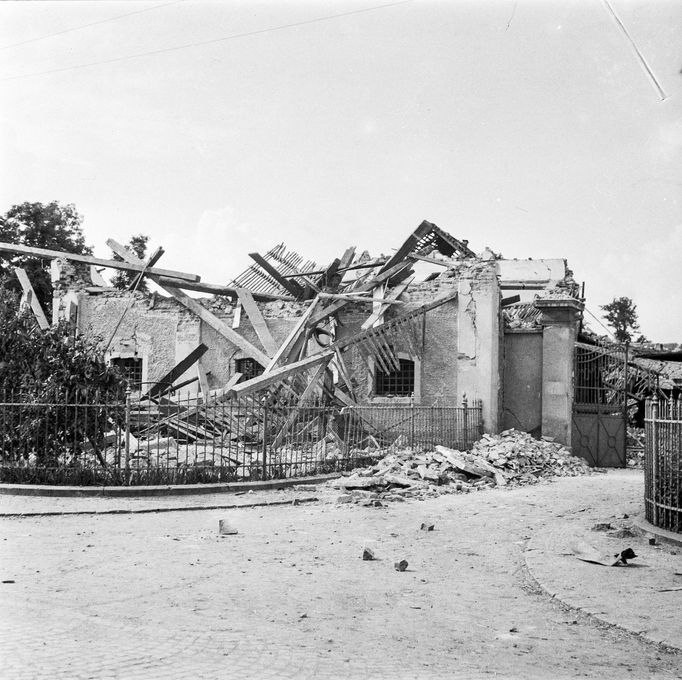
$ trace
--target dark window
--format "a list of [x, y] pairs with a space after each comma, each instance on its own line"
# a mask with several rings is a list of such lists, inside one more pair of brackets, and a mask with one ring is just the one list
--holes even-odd
[[262, 374], [264, 370], [264, 367], [252, 358], [243, 358], [241, 359], [237, 359], [235, 363], [236, 372], [243, 374], [239, 381], [239, 383], [250, 379]]
[[415, 363], [411, 360], [399, 359], [400, 369], [387, 372], [382, 371], [377, 364], [375, 378], [375, 394], [379, 396], [409, 396], [414, 392], [415, 384]]
[[142, 358], [127, 357], [129, 358], [113, 358], [111, 361], [112, 365], [117, 367], [129, 384], [130, 388], [134, 390], [140, 389], [142, 382]]

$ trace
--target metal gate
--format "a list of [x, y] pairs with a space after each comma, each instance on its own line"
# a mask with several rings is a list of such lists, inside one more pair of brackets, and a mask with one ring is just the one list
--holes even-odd
[[572, 429], [572, 447], [573, 453], [586, 459], [590, 465], [600, 467], [626, 467], [626, 461], [628, 354], [626, 346], [618, 344], [599, 346], [576, 343], [574, 366], [574, 395]]

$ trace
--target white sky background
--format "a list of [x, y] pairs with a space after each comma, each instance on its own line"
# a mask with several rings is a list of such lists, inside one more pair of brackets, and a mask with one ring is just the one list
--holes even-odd
[[[431, 220], [480, 252], [487, 246], [509, 258], [566, 257], [578, 281], [585, 281], [589, 310], [625, 294], [637, 303], [642, 331], [655, 342], [682, 341], [682, 3], [676, 0], [610, 0], [668, 96], [663, 102], [602, 0], [411, 1], [359, 13], [382, 2], [344, 0], [245, 2], [82, 2], [0, 2], [0, 213], [23, 201], [74, 203], [85, 218], [85, 237], [100, 257], [108, 257], [107, 237], [123, 241], [141, 231], [167, 250], [158, 266], [197, 273], [208, 283], [225, 283], [251, 263], [246, 254], [281, 242], [324, 265], [353, 244], [376, 255], [398, 246], [423, 219]], [[353, 14], [80, 69], [72, 67], [299, 23], [349, 12]]]

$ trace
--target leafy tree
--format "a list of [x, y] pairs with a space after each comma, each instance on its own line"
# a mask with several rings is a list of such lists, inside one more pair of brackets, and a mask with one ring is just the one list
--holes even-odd
[[631, 342], [633, 333], [639, 330], [638, 315], [637, 316], [636, 306], [630, 298], [626, 297], [615, 298], [607, 304], [600, 307], [605, 312], [604, 317], [609, 325], [613, 328], [615, 339], [619, 342]]
[[[126, 247], [132, 251], [141, 259], [145, 259], [149, 237], [143, 234], [139, 234], [131, 237]], [[111, 283], [115, 287], [121, 290], [126, 290], [131, 284], [137, 276], [137, 272], [118, 270], [112, 279]], [[143, 278], [138, 284], [136, 289], [140, 291], [147, 291], [147, 281]], [[124, 260], [118, 255], [113, 252], [113, 258], [118, 261]]]
[[0, 399], [15, 405], [3, 407], [0, 434], [0, 455], [5, 462], [15, 462], [31, 452], [36, 459], [32, 462], [48, 466], [63, 464], [65, 455], [73, 450], [74, 443], [82, 447], [88, 443], [99, 446], [117, 410], [101, 406], [115, 401], [122, 395], [125, 382], [117, 369], [107, 364], [94, 338], [75, 337], [68, 322], [63, 321], [42, 331], [29, 311], [20, 309], [18, 295], [0, 286]]
[[[0, 241], [26, 246], [57, 250], [86, 255], [92, 255], [92, 248], [86, 245], [82, 229], [83, 219], [73, 204], [61, 204], [56, 201], [47, 204], [27, 202], [12, 206], [5, 214], [0, 216]], [[6, 286], [15, 291], [22, 290], [12, 269], [16, 266], [23, 267], [26, 271], [40, 303], [44, 309], [50, 309], [53, 289], [50, 276], [50, 259], [0, 252], [0, 277], [4, 276]]]

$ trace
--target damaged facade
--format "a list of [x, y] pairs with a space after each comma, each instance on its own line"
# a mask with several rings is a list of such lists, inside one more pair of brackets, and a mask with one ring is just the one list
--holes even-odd
[[[144, 273], [168, 294], [118, 291], [90, 278], [88, 266], [59, 259], [59, 273], [55, 272], [55, 317], [69, 317], [80, 331], [100, 335], [111, 361], [127, 372], [141, 395], [153, 388], [159, 393], [212, 396], [221, 399], [250, 395], [303, 402], [315, 398], [343, 404], [398, 404], [448, 407], [466, 400], [482, 403], [483, 429], [488, 433], [513, 428], [571, 445], [574, 346], [583, 305], [565, 260], [503, 260], [489, 250], [478, 256], [462, 242], [428, 222], [423, 222], [391, 257], [371, 258], [365, 253], [356, 258], [354, 247], [326, 267], [319, 267], [280, 246], [262, 256], [253, 253], [254, 265], [227, 286], [216, 286], [157, 274], [152, 266]], [[145, 264], [113, 241], [107, 242], [116, 253], [138, 267]], [[425, 262], [434, 271], [421, 281], [413, 272]], [[210, 297], [190, 298], [183, 290], [211, 293]]]

